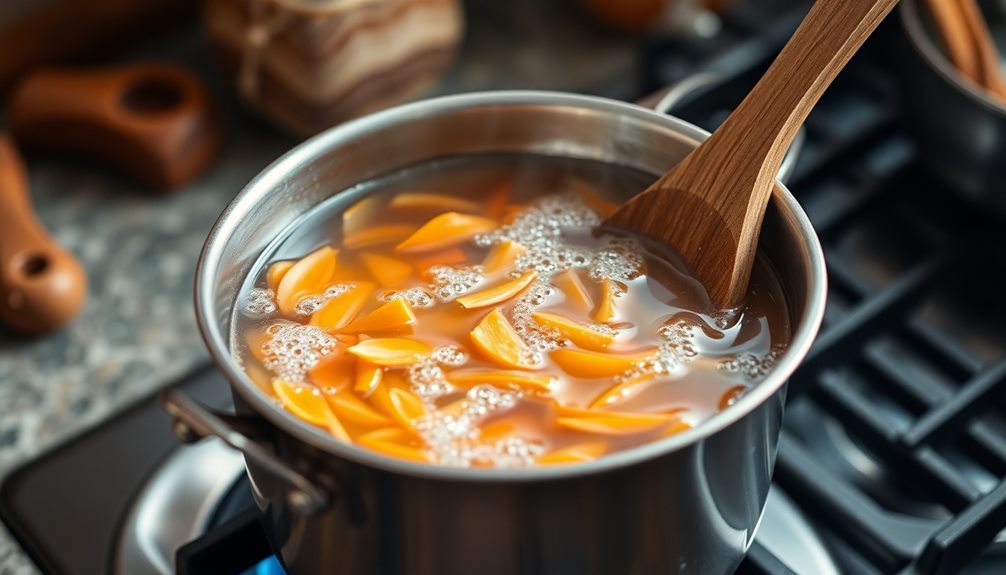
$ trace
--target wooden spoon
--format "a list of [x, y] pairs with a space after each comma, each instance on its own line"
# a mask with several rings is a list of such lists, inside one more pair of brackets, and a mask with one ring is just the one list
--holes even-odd
[[983, 73], [976, 44], [973, 40], [969, 24], [964, 18], [964, 14], [956, 0], [927, 0], [926, 4], [932, 16], [941, 37], [950, 60], [960, 73], [975, 83], [981, 85]]
[[785, 153], [799, 128], [826, 88], [898, 0], [818, 0], [770, 68], [739, 106], [710, 137], [649, 188], [620, 207], [608, 220], [612, 224], [635, 229], [668, 243], [680, 253], [706, 287], [713, 303], [721, 308], [732, 307], [743, 302], [755, 256], [762, 220]]
[[988, 90], [991, 94], [1000, 98], [1006, 98], [1006, 82], [1004, 78], [998, 53], [982, 11], [975, 0], [957, 0], [957, 6], [968, 32], [968, 39], [973, 44], [978, 63], [980, 77], [977, 82]]
[[81, 309], [87, 293], [87, 279], [82, 267], [72, 255], [54, 242], [39, 223], [31, 207], [23, 163], [9, 138], [0, 133], [0, 212], [3, 216], [3, 224], [0, 228], [0, 321], [20, 332], [37, 334], [60, 327], [73, 318]]

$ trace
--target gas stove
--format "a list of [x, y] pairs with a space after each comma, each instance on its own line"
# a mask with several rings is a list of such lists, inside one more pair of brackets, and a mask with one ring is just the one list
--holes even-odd
[[[962, 202], [927, 173], [900, 124], [898, 91], [887, 55], [900, 30], [889, 21], [841, 76], [806, 123], [806, 140], [789, 184], [822, 238], [831, 279], [825, 323], [812, 352], [792, 379], [773, 486], [757, 538], [739, 574], [990, 574], [1006, 572], [1006, 420], [1002, 411], [1006, 379], [1006, 329], [1001, 287], [989, 280], [1006, 273], [1006, 255], [998, 251], [999, 221]], [[0, 515], [41, 569], [56, 574], [262, 574], [283, 572], [262, 534], [241, 458], [213, 440], [181, 448], [173, 438], [169, 419], [152, 395], [104, 424], [15, 471], [0, 489]], [[677, 115], [712, 129], [744, 95], [785, 41], [801, 14], [742, 9], [726, 18], [716, 39], [648, 42], [639, 93], [679, 80], [701, 68], [714, 78], [674, 109]], [[231, 399], [222, 376], [209, 365], [173, 384], [213, 408], [226, 409]]]

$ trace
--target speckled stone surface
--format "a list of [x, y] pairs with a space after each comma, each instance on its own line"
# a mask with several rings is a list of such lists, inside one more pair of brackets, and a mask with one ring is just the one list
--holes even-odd
[[[108, 417], [127, 404], [208, 360], [196, 327], [192, 305], [192, 287], [195, 264], [208, 229], [224, 206], [259, 170], [298, 142], [241, 111], [215, 70], [196, 30], [187, 34], [133, 55], [130, 59], [181, 61], [199, 72], [209, 83], [226, 113], [227, 141], [220, 162], [194, 183], [169, 195], [154, 195], [112, 171], [86, 161], [34, 156], [27, 157], [34, 205], [41, 220], [59, 242], [80, 258], [89, 274], [90, 292], [84, 312], [61, 332], [30, 339], [0, 329], [0, 474]], [[556, 27], [498, 11], [507, 3], [492, 4], [469, 20], [469, 34], [461, 61], [439, 93], [506, 87], [594, 90], [633, 67], [635, 55], [624, 43], [601, 39], [563, 23]], [[6, 531], [0, 531], [0, 574], [35, 573], [35, 569]], [[515, 44], [496, 26], [484, 25], [508, 20], [522, 29], [510, 31], [521, 37], [539, 39]], [[628, 95], [634, 87], [620, 85]]]

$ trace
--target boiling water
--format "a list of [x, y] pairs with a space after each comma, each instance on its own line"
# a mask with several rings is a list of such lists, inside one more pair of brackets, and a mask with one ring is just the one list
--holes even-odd
[[[419, 450], [429, 462], [458, 466], [521, 467], [566, 447], [589, 445], [574, 461], [629, 448], [696, 425], [725, 408], [766, 375], [790, 338], [790, 326], [783, 294], [767, 262], [757, 261], [744, 307], [733, 310], [716, 310], [702, 287], [668, 248], [623, 232], [596, 233], [604, 211], [650, 184], [653, 176], [607, 164], [525, 155], [490, 155], [440, 161], [367, 182], [345, 192], [368, 202], [350, 221], [343, 216], [347, 203], [340, 194], [303, 217], [269, 248], [246, 283], [234, 309], [233, 352], [265, 394], [277, 400], [271, 380], [277, 376], [298, 385], [297, 391], [321, 396], [354, 393], [351, 385], [320, 385], [307, 374], [323, 358], [346, 351], [347, 344], [321, 328], [303, 325], [321, 305], [353, 288], [355, 280], [373, 281], [359, 261], [362, 253], [378, 253], [415, 265], [417, 270], [405, 285], [377, 290], [361, 314], [397, 297], [408, 301], [417, 321], [401, 336], [430, 344], [432, 352], [396, 372], [398, 377], [381, 385], [400, 385], [422, 400], [426, 412], [407, 424], [408, 437], [399, 440]], [[454, 262], [423, 267], [422, 255], [395, 253], [395, 242], [355, 249], [343, 245], [345, 238], [369, 227], [404, 224], [415, 230], [442, 211], [464, 208], [497, 212], [500, 225], [460, 245]], [[455, 387], [450, 378], [458, 370], [514, 371], [471, 346], [470, 331], [495, 307], [499, 307], [524, 344], [521, 358], [528, 374], [554, 376], [546, 392], [497, 383]], [[320, 292], [300, 299], [295, 313], [284, 317], [276, 309], [275, 295], [266, 285], [266, 269], [272, 262], [300, 258], [323, 245], [339, 248], [338, 265], [344, 275]], [[535, 311], [569, 317], [611, 341], [604, 354], [636, 357], [628, 369], [601, 377], [569, 374], [553, 360], [555, 352], [576, 347], [561, 333], [534, 320]], [[599, 412], [674, 414], [673, 424], [629, 433], [616, 429], [586, 430], [557, 425], [558, 418], [591, 417], [591, 412], [569, 411], [573, 407]], [[537, 279], [516, 296], [498, 306], [466, 310], [456, 300], [531, 272]], [[616, 314], [594, 322], [559, 281], [574, 273], [596, 301], [609, 296]], [[509, 240], [525, 247], [511, 267], [492, 274], [479, 265], [493, 249]], [[396, 205], [396, 196], [417, 192], [443, 194], [445, 209], [423, 204]], [[350, 438], [370, 432], [370, 428], [347, 424]], [[614, 387], [619, 391], [598, 403]]]

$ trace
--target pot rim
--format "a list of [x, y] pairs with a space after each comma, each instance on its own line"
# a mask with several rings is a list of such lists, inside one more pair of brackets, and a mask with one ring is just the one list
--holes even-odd
[[479, 92], [433, 98], [390, 108], [331, 128], [298, 145], [265, 168], [231, 201], [214, 224], [201, 251], [195, 278], [195, 308], [200, 332], [214, 361], [244, 400], [271, 423], [299, 440], [338, 457], [385, 471], [430, 479], [468, 481], [535, 481], [561, 479], [609, 471], [651, 460], [697, 443], [742, 419], [767, 401], [781, 389], [809, 351], [823, 317], [827, 289], [824, 256], [819, 240], [806, 214], [785, 186], [777, 180], [773, 200], [795, 220], [809, 264], [807, 272], [809, 285], [804, 314], [795, 327], [789, 346], [767, 378], [753, 387], [733, 405], [693, 428], [666, 438], [605, 456], [589, 462], [557, 466], [535, 466], [519, 469], [488, 469], [458, 468], [413, 462], [386, 456], [363, 447], [339, 442], [322, 430], [303, 422], [286, 410], [279, 409], [260, 392], [244, 371], [232, 358], [228, 337], [221, 333], [213, 319], [214, 270], [219, 267], [224, 246], [231, 230], [250, 210], [260, 197], [271, 192], [284, 175], [322, 155], [339, 142], [354, 139], [371, 131], [373, 127], [391, 125], [413, 118], [487, 106], [551, 105], [578, 107], [600, 112], [623, 114], [660, 125], [699, 142], [708, 137], [709, 133], [682, 120], [636, 105], [600, 97], [549, 91], [520, 90]]
[[988, 95], [986, 91], [973, 83], [961, 74], [951, 63], [947, 57], [938, 47], [935, 40], [927, 30], [923, 24], [920, 12], [921, 8], [916, 0], [907, 0], [901, 3], [898, 11], [901, 23], [912, 48], [920, 57], [931, 68], [946, 82], [967, 97], [975, 101], [979, 105], [999, 115], [1006, 116], [1006, 106]]

